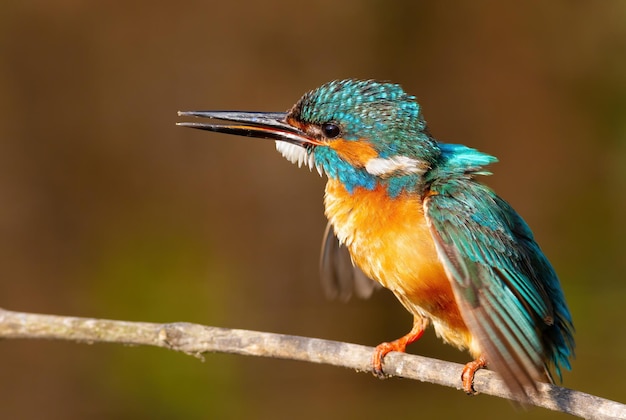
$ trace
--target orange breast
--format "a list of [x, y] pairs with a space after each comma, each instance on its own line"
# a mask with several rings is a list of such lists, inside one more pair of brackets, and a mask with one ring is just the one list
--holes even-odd
[[333, 225], [338, 238], [348, 247], [354, 262], [369, 276], [391, 290], [414, 316], [431, 318], [438, 334], [446, 340], [460, 347], [468, 347], [469, 334], [460, 314], [448, 279], [437, 255], [435, 245], [425, 218], [421, 200], [417, 195], [403, 194], [391, 200], [382, 185], [371, 191], [358, 187], [351, 195], [339, 181], [330, 179], [327, 184], [325, 200], [326, 214]]

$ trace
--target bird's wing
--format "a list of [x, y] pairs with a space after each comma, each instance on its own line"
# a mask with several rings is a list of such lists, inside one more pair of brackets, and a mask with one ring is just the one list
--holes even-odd
[[381, 288], [381, 285], [368, 277], [357, 267], [352, 262], [349, 252], [345, 246], [341, 245], [335, 235], [330, 221], [325, 230], [320, 259], [320, 271], [322, 287], [326, 296], [330, 299], [339, 299], [346, 302], [353, 294], [360, 298], [369, 298], [374, 290]]
[[483, 185], [466, 180], [450, 181], [431, 187], [431, 194], [424, 202], [426, 215], [439, 257], [443, 262], [463, 318], [491, 368], [500, 374], [515, 394], [526, 395], [524, 387], [535, 387], [534, 380], [549, 381], [545, 363], [551, 355], [546, 354], [544, 331], [555, 323], [555, 313], [549, 294], [554, 292], [551, 288], [554, 284], [560, 293], [556, 275], [536, 244], [527, 225], [508, 204]]

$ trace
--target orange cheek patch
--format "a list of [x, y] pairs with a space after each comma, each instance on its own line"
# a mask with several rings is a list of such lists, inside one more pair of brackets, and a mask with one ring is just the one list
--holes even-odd
[[287, 117], [287, 123], [292, 126], [297, 128], [305, 132], [306, 132], [307, 126], [301, 122], [291, 117]]
[[364, 167], [370, 159], [378, 157], [378, 154], [369, 142], [363, 140], [349, 141], [342, 139], [327, 141], [328, 148], [329, 147], [336, 151], [339, 156], [355, 167]]

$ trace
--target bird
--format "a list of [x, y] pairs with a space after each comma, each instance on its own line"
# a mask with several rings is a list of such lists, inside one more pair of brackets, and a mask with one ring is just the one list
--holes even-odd
[[492, 174], [485, 167], [497, 161], [495, 157], [464, 145], [440, 142], [430, 134], [420, 104], [398, 84], [372, 80], [346, 79], [331, 81], [305, 94], [286, 112], [206, 111], [180, 111], [179, 116], [206, 118], [221, 121], [217, 123], [179, 122], [180, 126], [234, 135], [275, 140], [277, 150], [290, 161], [326, 176], [324, 207], [328, 222], [321, 257], [322, 279], [330, 294], [348, 296], [352, 293], [366, 297], [381, 286], [391, 291], [413, 317], [413, 326], [407, 334], [395, 340], [379, 344], [372, 354], [372, 370], [378, 377], [384, 377], [384, 357], [392, 351], [405, 352], [407, 346], [420, 338], [430, 324], [443, 341], [471, 354], [472, 360], [463, 367], [460, 380], [462, 390], [474, 395], [473, 380], [477, 370], [487, 367], [500, 375], [511, 392], [520, 401], [526, 401], [537, 388], [536, 382], [553, 383], [555, 376], [562, 380], [562, 369], [570, 370], [575, 346], [573, 320], [557, 275], [537, 243], [528, 225], [508, 203], [476, 178]]

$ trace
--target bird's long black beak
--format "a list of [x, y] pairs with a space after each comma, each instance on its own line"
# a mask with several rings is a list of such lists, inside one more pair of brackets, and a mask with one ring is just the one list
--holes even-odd
[[189, 122], [178, 122], [177, 125], [180, 126], [235, 135], [278, 140], [287, 142], [301, 146], [320, 144], [298, 128], [287, 123], [287, 113], [273, 113], [253, 112], [231, 111], [179, 111], [178, 116], [190, 116], [203, 118], [207, 118], [238, 123], [239, 124], [213, 124]]

